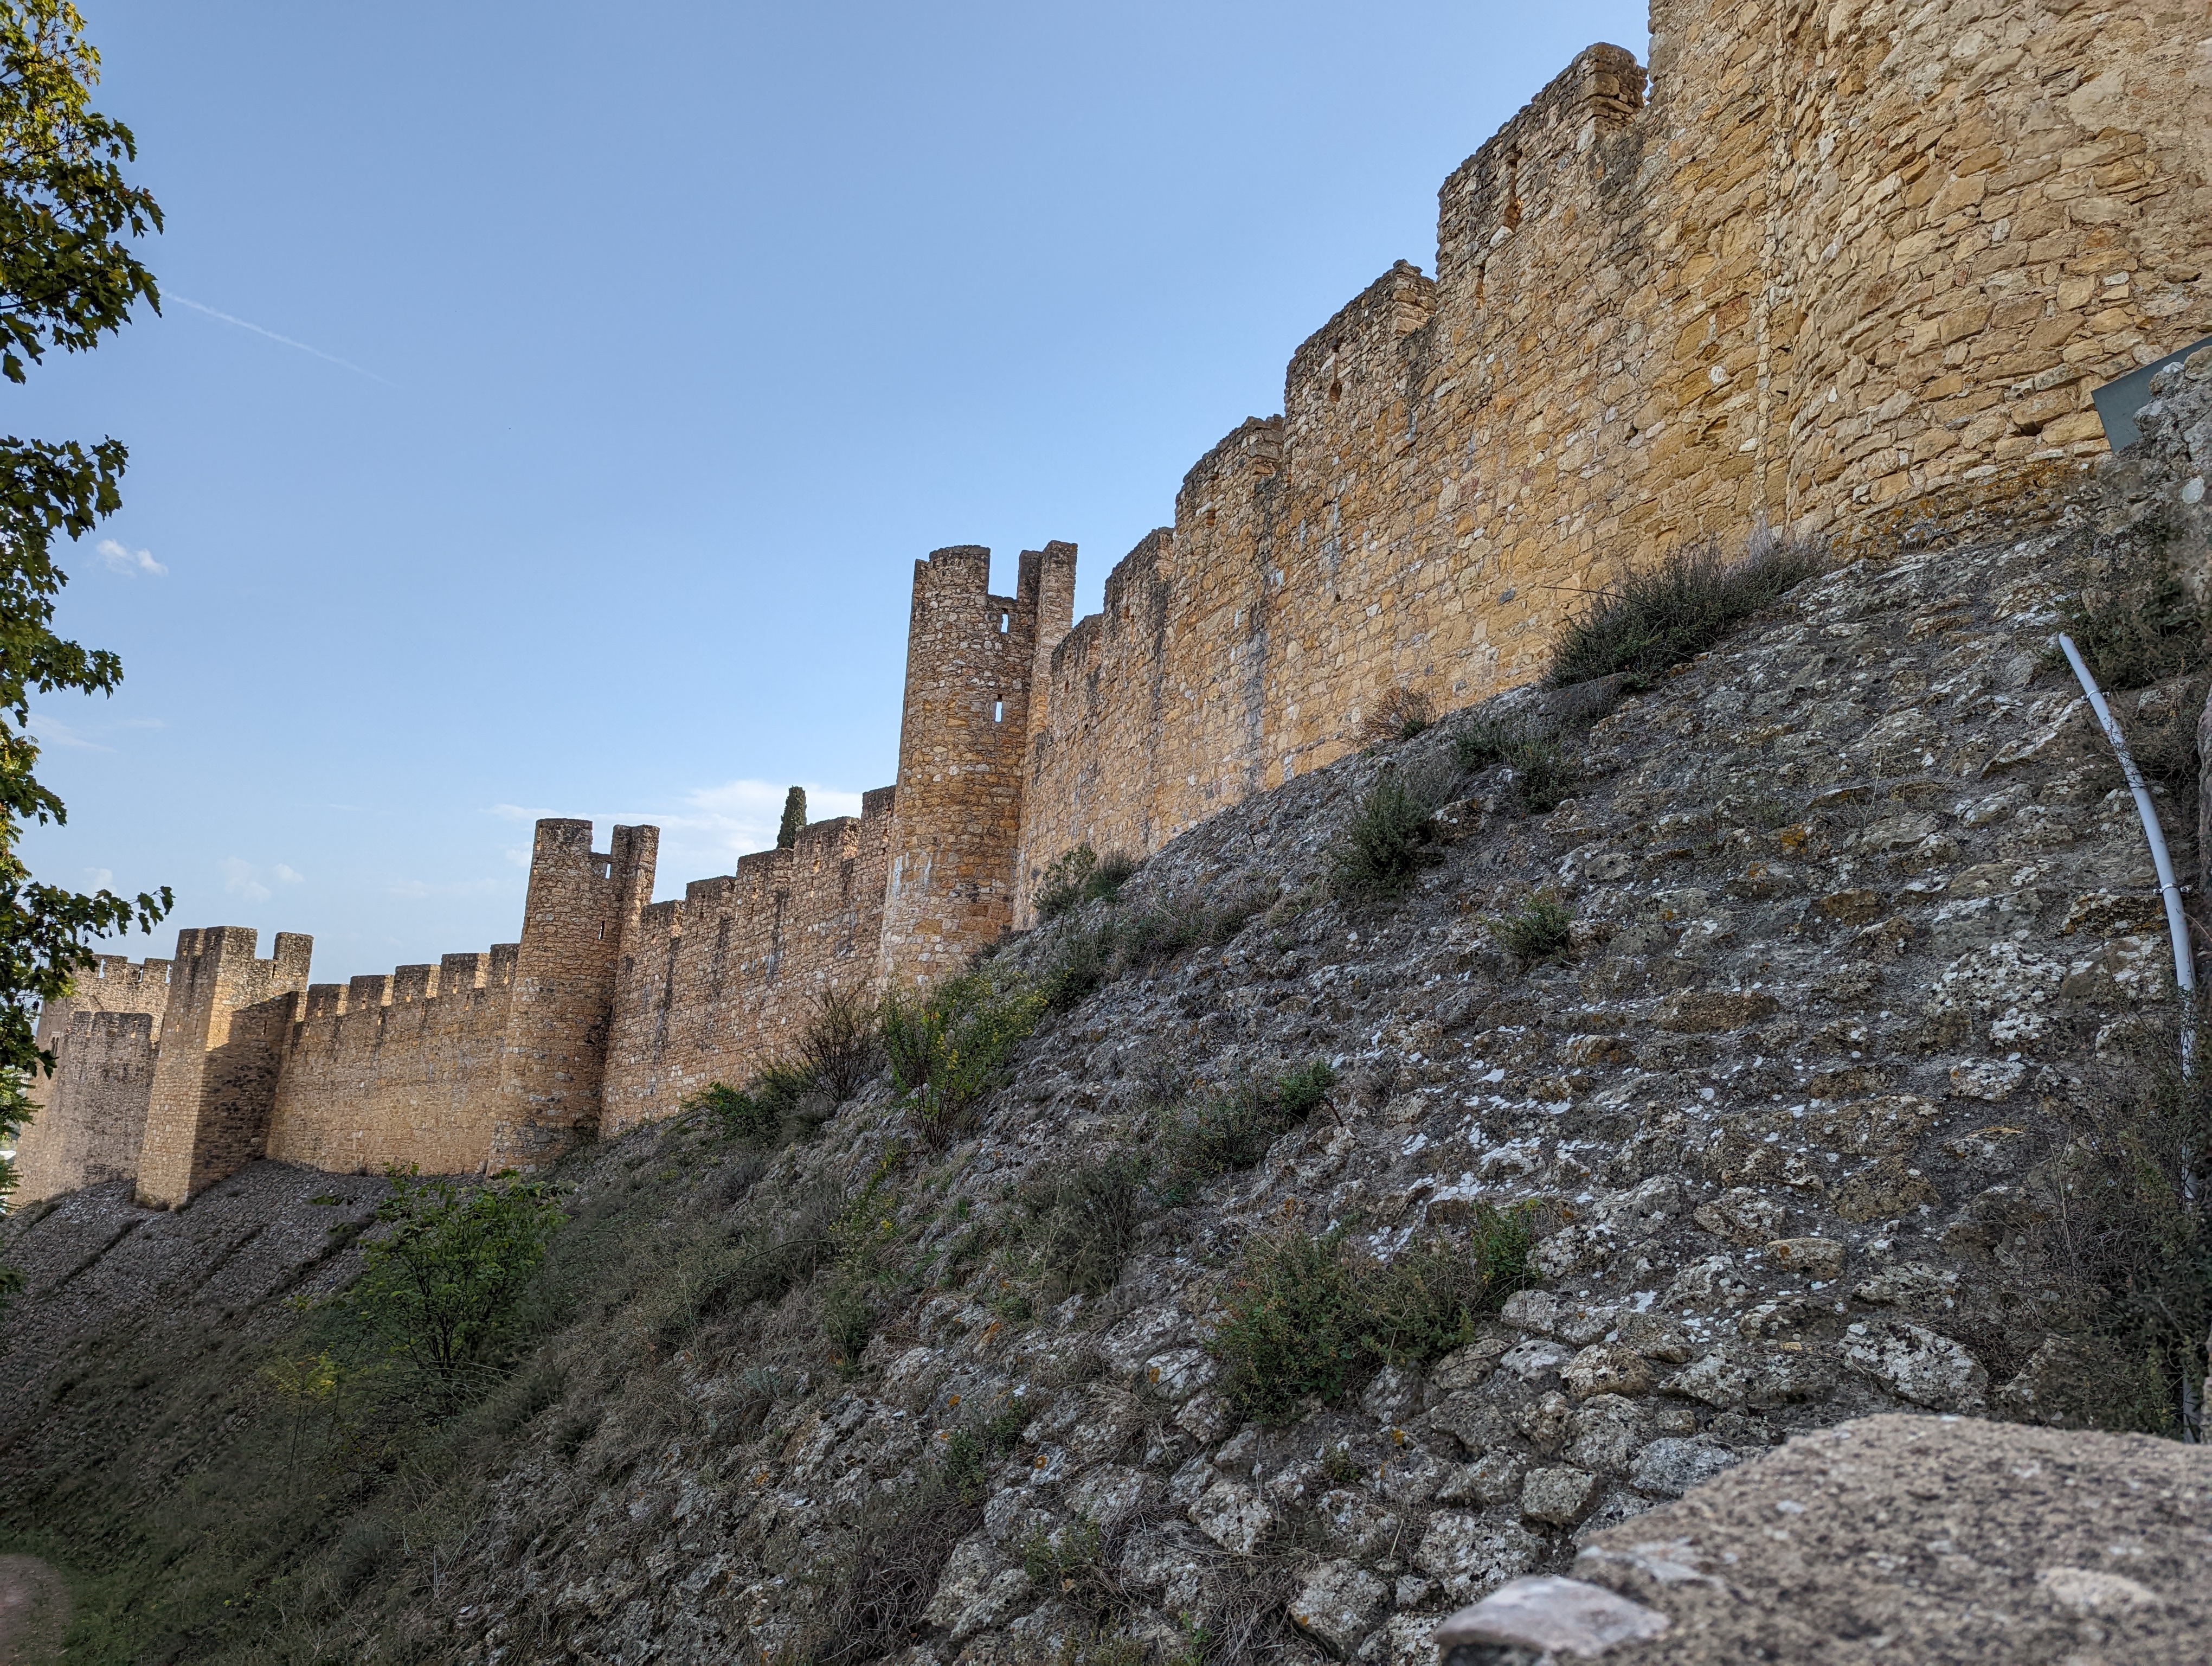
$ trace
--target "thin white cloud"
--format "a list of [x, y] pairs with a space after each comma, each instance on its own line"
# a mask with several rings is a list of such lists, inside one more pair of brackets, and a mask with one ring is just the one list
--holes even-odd
[[349, 362], [244, 319], [184, 297], [171, 289], [163, 297], [230, 325], [246, 330], [347, 369], [388, 387], [397, 386], [385, 378]]
[[103, 889], [112, 885], [113, 879], [113, 870], [104, 867], [89, 867], [84, 870], [90, 883], [95, 890]]
[[239, 897], [248, 902], [258, 903], [269, 900], [273, 894], [269, 888], [259, 881], [253, 865], [236, 857], [230, 857], [222, 861], [223, 889], [227, 894]]
[[169, 570], [166, 565], [154, 558], [149, 550], [143, 549], [132, 550], [114, 538], [104, 538], [95, 545], [95, 552], [100, 556], [110, 570], [130, 575], [158, 577], [167, 576]]
[[58, 746], [108, 751], [114, 750], [95, 742], [65, 722], [46, 713], [34, 710], [30, 714], [29, 730], [40, 746]]
[[270, 885], [293, 885], [303, 883], [304, 876], [287, 864], [279, 862], [265, 870], [239, 857], [229, 857], [222, 863], [224, 892], [256, 903], [267, 902], [274, 894]]

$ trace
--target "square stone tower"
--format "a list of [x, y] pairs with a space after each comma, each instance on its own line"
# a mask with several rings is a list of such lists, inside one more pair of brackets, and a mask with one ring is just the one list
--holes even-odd
[[223, 927], [181, 932], [170, 976], [137, 1170], [138, 1200], [153, 1207], [174, 1207], [263, 1156], [286, 1047], [309, 976], [312, 937], [278, 933], [269, 960], [255, 958], [258, 933], [252, 927]]

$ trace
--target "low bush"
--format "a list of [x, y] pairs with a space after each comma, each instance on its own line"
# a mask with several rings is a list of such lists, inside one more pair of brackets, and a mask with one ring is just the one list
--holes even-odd
[[876, 1002], [860, 993], [831, 988], [816, 991], [810, 999], [811, 1010], [790, 1058], [769, 1062], [742, 1091], [718, 1080], [682, 1101], [681, 1109], [710, 1115], [724, 1137], [766, 1147], [811, 1136], [824, 1120], [871, 1079], [881, 1065], [880, 1018]]
[[921, 994], [886, 996], [882, 1007], [882, 1037], [896, 1085], [915, 1130], [933, 1150], [942, 1150], [969, 1126], [971, 1109], [988, 1091], [1000, 1085], [1014, 1050], [1033, 1032], [1048, 1007], [1049, 994], [988, 964]]
[[939, 1460], [939, 1474], [945, 1487], [965, 1504], [980, 1505], [988, 1496], [988, 1462], [1012, 1451], [1018, 1443], [1019, 1433], [1032, 1413], [1020, 1400], [1011, 1400], [1001, 1410], [988, 1418], [969, 1419], [947, 1432]]
[[1207, 1347], [1224, 1363], [1223, 1391], [1249, 1415], [1262, 1422], [1289, 1421], [1311, 1397], [1330, 1405], [1344, 1402], [1384, 1363], [1421, 1363], [1472, 1341], [1476, 1321], [1528, 1281], [1529, 1233], [1520, 1216], [1485, 1209], [1465, 1251], [1434, 1241], [1410, 1250], [1388, 1264], [1355, 1256], [1341, 1226], [1317, 1237], [1294, 1232], [1256, 1241], [1248, 1248], [1241, 1274], [1230, 1288]]
[[1498, 920], [1492, 928], [1500, 945], [1515, 957], [1522, 969], [1565, 956], [1570, 945], [1573, 920], [1572, 909], [1550, 892], [1539, 891], [1528, 897], [1518, 909]]
[[1094, 921], [1070, 921], [1060, 926], [1054, 952], [1040, 982], [1049, 1009], [1055, 1012], [1067, 1012], [1115, 976], [1116, 918], [1109, 912]]
[[1578, 764], [1564, 747], [1559, 736], [1529, 722], [1493, 719], [1477, 722], [1459, 735], [1454, 744], [1460, 768], [1472, 774], [1501, 764], [1509, 768], [1515, 803], [1526, 814], [1547, 814], [1568, 797], [1581, 776]]
[[2057, 1292], [2046, 1318], [2069, 1346], [2068, 1421], [2203, 1440], [2207, 1335], [2212, 1329], [2212, 1069], [2204, 1058], [2206, 1015], [2198, 1003], [2199, 1054], [2193, 1078], [2180, 1068], [2176, 1026], [2164, 1025], [2146, 1041], [2132, 1091], [2072, 1105], [2070, 1137], [2034, 1177], [2032, 1284]]
[[1367, 745], [1382, 745], [1413, 739], [1432, 727], [1436, 721], [1433, 703], [1426, 694], [1416, 690], [1401, 687], [1384, 696], [1362, 725], [1361, 737]]
[[1036, 1270], [1040, 1293], [1047, 1303], [1056, 1303], [1074, 1293], [1095, 1298], [1112, 1289], [1137, 1242], [1145, 1195], [1146, 1164], [1139, 1154], [1120, 1151], [1029, 1182], [1018, 1194], [1015, 1236]]
[[878, 1005], [861, 990], [830, 988], [816, 990], [810, 998], [811, 1011], [795, 1049], [798, 1068], [809, 1078], [806, 1090], [823, 1092], [834, 1106], [853, 1097], [881, 1068]]
[[1629, 689], [1646, 688], [1666, 670], [1695, 658], [1797, 584], [1824, 569], [1826, 552], [1818, 545], [1760, 529], [1755, 531], [1741, 556], [1729, 558], [1716, 538], [1688, 548], [1644, 573], [1630, 575], [1568, 622], [1558, 641], [1546, 681], [1553, 688], [1623, 673]]
[[2171, 530], [2160, 526], [2148, 535], [2104, 544], [2096, 560], [2080, 573], [2075, 593], [2060, 601], [2061, 627], [2071, 636], [2105, 691], [2135, 690], [2212, 665], [2212, 602], [2193, 597], [2173, 556]]
[[1255, 1084], [1240, 1092], [1214, 1094], [1159, 1114], [1153, 1135], [1158, 1159], [1152, 1192], [1164, 1204], [1173, 1207], [1191, 1201], [1201, 1187], [1218, 1175], [1258, 1164], [1278, 1135], [1299, 1124], [1326, 1103], [1335, 1073], [1325, 1061], [1315, 1061], [1264, 1086]]
[[1057, 927], [1054, 952], [1038, 983], [1049, 1011], [1068, 1011], [1111, 979], [1197, 945], [1226, 944], [1274, 902], [1275, 892], [1264, 887], [1245, 885], [1208, 898], [1170, 894], [1138, 909], [1109, 911], [1096, 919], [1064, 921]]
[[1113, 900], [1136, 868], [1135, 860], [1124, 854], [1110, 851], [1101, 856], [1087, 842], [1073, 848], [1048, 865], [1032, 900], [1041, 920], [1049, 922], [1085, 903], [1096, 900]]
[[1379, 777], [1355, 808], [1339, 833], [1331, 863], [1331, 889], [1340, 898], [1354, 903], [1375, 902], [1402, 893], [1419, 871], [1437, 860], [1431, 818], [1448, 799], [1452, 781], [1438, 772], [1389, 769]]
[[854, 1666], [885, 1658], [921, 1639], [927, 1631], [923, 1617], [956, 1545], [981, 1522], [981, 1508], [948, 1488], [935, 1474], [926, 1471], [922, 1480], [894, 1497], [871, 1491], [855, 1515], [823, 1535], [834, 1547], [796, 1572], [823, 1592], [799, 1634], [770, 1659], [778, 1666]]
[[1340, 1403], [1372, 1370], [1360, 1338], [1364, 1322], [1359, 1269], [1344, 1249], [1345, 1228], [1316, 1237], [1297, 1233], [1256, 1241], [1248, 1250], [1241, 1274], [1231, 1286], [1207, 1347], [1224, 1364], [1222, 1390], [1249, 1415], [1263, 1422], [1289, 1421], [1309, 1395], [1328, 1405]]

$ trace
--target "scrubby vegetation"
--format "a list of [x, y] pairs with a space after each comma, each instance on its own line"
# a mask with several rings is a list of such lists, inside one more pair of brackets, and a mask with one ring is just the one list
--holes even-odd
[[1371, 746], [1413, 739], [1433, 727], [1437, 718], [1433, 703], [1426, 693], [1401, 686], [1384, 696], [1368, 716], [1361, 732], [1364, 740]]
[[1126, 854], [1110, 851], [1101, 856], [1088, 842], [1078, 845], [1048, 864], [1031, 901], [1042, 920], [1050, 921], [1089, 901], [1112, 901], [1137, 867], [1135, 860]]
[[1717, 538], [1691, 547], [1643, 573], [1631, 574], [1567, 623], [1555, 648], [1547, 681], [1553, 689], [1621, 673], [1629, 689], [1645, 689], [1662, 672], [1703, 653], [1795, 586], [1824, 569], [1826, 556], [1821, 547], [1761, 529], [1755, 531], [1741, 556], [1730, 559]]
[[416, 1168], [387, 1168], [391, 1190], [374, 1213], [380, 1227], [364, 1243], [364, 1273], [343, 1298], [343, 1306], [440, 1394], [452, 1394], [459, 1377], [481, 1362], [485, 1346], [544, 1257], [545, 1243], [564, 1219], [556, 1189], [549, 1183], [501, 1176], [473, 1186], [448, 1177], [421, 1177]]
[[1040, 984], [1049, 1010], [1066, 1011], [1115, 977], [1199, 945], [1225, 944], [1276, 900], [1274, 891], [1262, 887], [1244, 885], [1207, 896], [1169, 893], [1137, 907], [1119, 907], [1103, 911], [1095, 918], [1064, 920], [1056, 929], [1054, 955]]
[[1049, 1004], [1048, 994], [988, 962], [921, 994], [888, 996], [882, 1006], [882, 1036], [896, 1087], [915, 1132], [931, 1148], [942, 1150], [969, 1127], [971, 1109], [986, 1092], [1000, 1084], [1015, 1049], [1033, 1032]]
[[1455, 739], [1455, 753], [1461, 769], [1473, 774], [1502, 764], [1509, 770], [1513, 800], [1525, 814], [1545, 814], [1556, 808], [1571, 794], [1580, 775], [1580, 769], [1559, 734], [1529, 721], [1493, 719], [1475, 721]]
[[1256, 1164], [1277, 1136], [1302, 1122], [1326, 1104], [1335, 1073], [1326, 1062], [1317, 1061], [1267, 1084], [1249, 1083], [1240, 1091], [1211, 1093], [1181, 1105], [1163, 1108], [1157, 1115], [1152, 1142], [1158, 1157], [1152, 1190], [1162, 1201], [1174, 1206], [1190, 1201], [1206, 1183], [1222, 1174]]
[[1528, 1283], [1531, 1237], [1526, 1217], [1482, 1207], [1464, 1252], [1432, 1240], [1382, 1263], [1358, 1256], [1343, 1225], [1316, 1237], [1295, 1231], [1256, 1241], [1247, 1250], [1240, 1275], [1232, 1282], [1209, 1346], [1224, 1365], [1224, 1390], [1249, 1414], [1262, 1421], [1285, 1421], [1301, 1413], [1309, 1399], [1340, 1404], [1385, 1364], [1415, 1364], [1438, 1358], [1473, 1340], [1474, 1322]]
[[2183, 1070], [2175, 1025], [2159, 1025], [2140, 1041], [2136, 1091], [2073, 1105], [2069, 1140], [2039, 1168], [2030, 1220], [2029, 1294], [2051, 1291], [2052, 1328], [2067, 1338], [2063, 1410], [2072, 1421], [2203, 1440], [2207, 1337], [2212, 1331], [2212, 1073], [2203, 1055], [2206, 1015], [2200, 1000], [2196, 1018], [2200, 1037], [2194, 1073]]
[[882, 1067], [881, 1012], [878, 1004], [859, 991], [827, 988], [813, 993], [810, 1016], [790, 1058], [769, 1062], [741, 1090], [717, 1081], [684, 1101], [684, 1110], [712, 1115], [727, 1136], [767, 1147], [808, 1137], [838, 1105], [854, 1095]]
[[1519, 907], [1494, 922], [1493, 932], [1502, 947], [1513, 955], [1522, 969], [1564, 956], [1571, 942], [1573, 911], [1562, 899], [1547, 891], [1530, 894]]
[[1382, 901], [1403, 892], [1419, 872], [1437, 860], [1431, 818], [1449, 799], [1454, 781], [1448, 771], [1431, 767], [1409, 770], [1387, 769], [1365, 793], [1343, 827], [1336, 844], [1331, 875], [1332, 888], [1339, 897], [1354, 903]]

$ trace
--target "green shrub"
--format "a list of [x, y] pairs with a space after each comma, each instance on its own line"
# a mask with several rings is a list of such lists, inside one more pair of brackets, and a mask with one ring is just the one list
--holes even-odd
[[1216, 1093], [1159, 1114], [1153, 1139], [1160, 1157], [1153, 1195], [1170, 1207], [1190, 1201], [1204, 1184], [1224, 1172], [1249, 1167], [1261, 1161], [1275, 1139], [1324, 1105], [1335, 1073], [1325, 1061], [1316, 1061], [1282, 1076], [1267, 1088], [1255, 1085], [1238, 1093]]
[[1569, 622], [1560, 635], [1546, 681], [1553, 689], [1621, 673], [1629, 689], [1644, 689], [1670, 667], [1693, 659], [1795, 586], [1824, 569], [1825, 554], [1819, 547], [1761, 531], [1755, 532], [1741, 556], [1730, 560], [1715, 539], [1686, 549], [1644, 573], [1630, 575]]
[[1510, 769], [1515, 803], [1527, 814], [1547, 814], [1567, 798], [1581, 777], [1578, 763], [1564, 748], [1558, 735], [1528, 722], [1492, 719], [1475, 723], [1458, 736], [1454, 745], [1461, 769], [1473, 774], [1502, 763]]
[[1528, 897], [1518, 909], [1498, 920], [1492, 929], [1501, 945], [1515, 956], [1522, 968], [1565, 956], [1571, 940], [1573, 915], [1571, 909], [1555, 896], [1541, 891]]
[[1343, 1243], [1344, 1228], [1319, 1237], [1297, 1234], [1257, 1240], [1248, 1250], [1242, 1274], [1231, 1286], [1208, 1347], [1225, 1365], [1222, 1390], [1249, 1415], [1262, 1421], [1289, 1421], [1310, 1394], [1329, 1404], [1340, 1403], [1372, 1370], [1363, 1340], [1362, 1280]]
[[1313, 1112], [1328, 1103], [1328, 1091], [1336, 1081], [1336, 1071], [1325, 1061], [1316, 1060], [1277, 1078], [1274, 1103], [1286, 1126], [1306, 1120]]
[[1118, 921], [1109, 913], [1094, 921], [1070, 921], [1060, 926], [1054, 952], [1040, 982], [1050, 1011], [1065, 1012], [1078, 1005], [1114, 976]]
[[1047, 865], [1043, 876], [1031, 897], [1040, 919], [1049, 922], [1083, 903], [1097, 863], [1097, 853], [1087, 842], [1069, 849]]
[[704, 1113], [714, 1118], [722, 1137], [761, 1145], [775, 1144], [781, 1128], [781, 1111], [765, 1100], [716, 1081], [682, 1100], [681, 1110]]
[[1135, 860], [1124, 854], [1110, 851], [1101, 856], [1087, 842], [1073, 848], [1048, 864], [1031, 900], [1042, 921], [1051, 921], [1085, 902], [1114, 899], [1136, 867]]
[[1473, 1341], [1477, 1318], [1497, 1310], [1509, 1296], [1532, 1282], [1529, 1258], [1534, 1242], [1526, 1213], [1478, 1204], [1463, 1252], [1434, 1239], [1407, 1250], [1374, 1272], [1367, 1281], [1368, 1324], [1361, 1341], [1371, 1356], [1383, 1364], [1419, 1363], [1442, 1357]]
[[1291, 1420], [1310, 1395], [1327, 1404], [1340, 1404], [1382, 1365], [1431, 1360], [1472, 1341], [1476, 1321], [1528, 1281], [1529, 1232], [1523, 1217], [1486, 1208], [1479, 1213], [1469, 1249], [1461, 1252], [1433, 1240], [1381, 1265], [1357, 1258], [1349, 1251], [1343, 1226], [1317, 1237], [1295, 1232], [1257, 1240], [1248, 1248], [1240, 1277], [1232, 1282], [1207, 1347], [1224, 1363], [1223, 1391], [1249, 1415], [1266, 1423]]
[[1001, 1083], [1012, 1053], [1034, 1031], [1048, 1007], [1048, 994], [987, 964], [916, 996], [887, 995], [882, 1007], [882, 1035], [895, 1083], [915, 1129], [933, 1149], [941, 1150], [969, 1126], [969, 1113], [978, 1099]]
[[1381, 900], [1401, 893], [1421, 869], [1437, 860], [1431, 818], [1448, 798], [1450, 781], [1440, 774], [1391, 769], [1380, 775], [1339, 831], [1331, 866], [1331, 888], [1340, 898], [1357, 903]]
[[1071, 1294], [1099, 1297], [1113, 1287], [1137, 1241], [1142, 1214], [1146, 1167], [1141, 1155], [1123, 1151], [1077, 1164], [1026, 1183], [1017, 1195], [1017, 1236], [1038, 1270], [1041, 1292], [1046, 1302], [1055, 1303]]
[[544, 1258], [546, 1243], [564, 1220], [556, 1188], [546, 1182], [515, 1180], [506, 1174], [477, 1185], [451, 1177], [421, 1177], [416, 1167], [386, 1166], [391, 1191], [374, 1213], [380, 1228], [363, 1241], [364, 1272], [338, 1301], [435, 1386], [449, 1387], [476, 1363], [493, 1328], [515, 1303], [524, 1285]]

